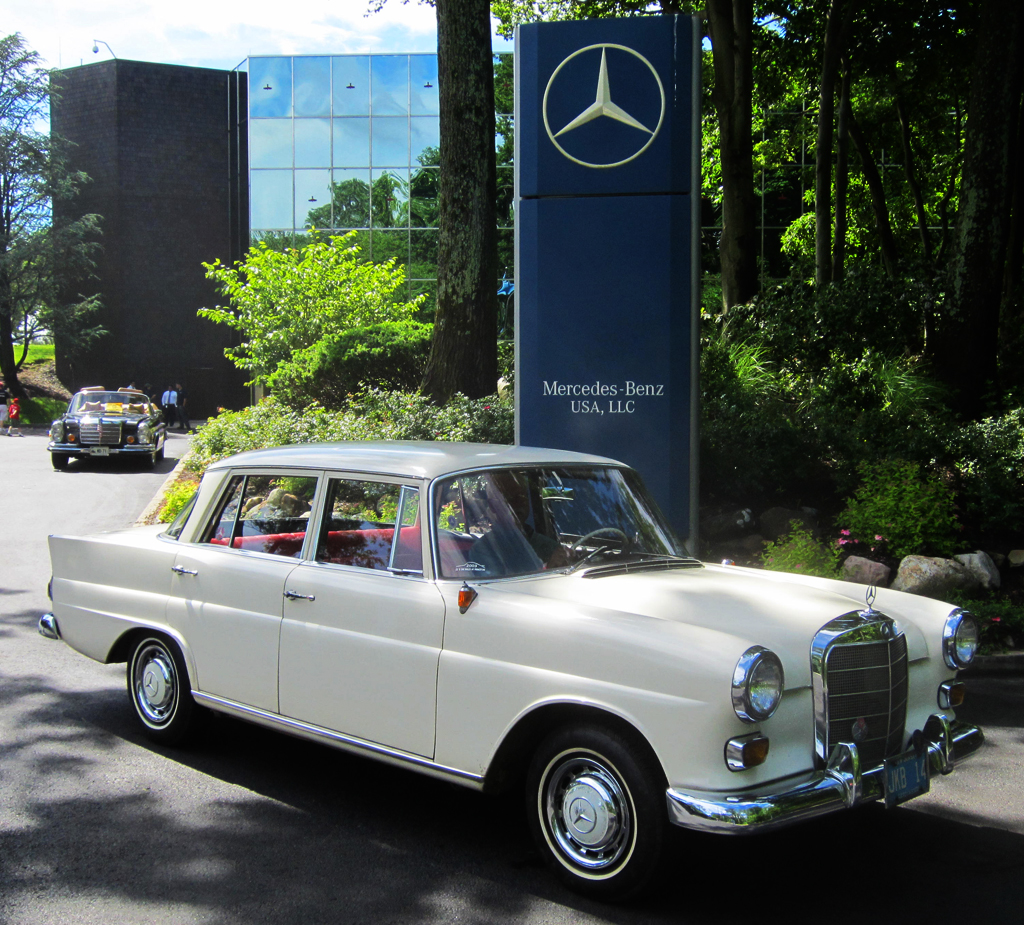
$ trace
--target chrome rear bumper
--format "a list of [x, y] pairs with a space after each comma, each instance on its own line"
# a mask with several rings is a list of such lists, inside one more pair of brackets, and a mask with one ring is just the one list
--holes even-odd
[[[746, 792], [731, 795], [669, 789], [666, 794], [670, 821], [682, 827], [726, 834], [748, 834], [769, 830], [884, 798], [883, 768], [879, 767], [862, 772], [857, 747], [851, 743], [841, 743], [835, 747], [825, 770], [812, 774], [795, 785], [788, 782], [780, 790], [756, 793]], [[924, 745], [927, 749], [931, 773], [948, 774], [956, 763], [969, 756], [983, 744], [984, 736], [979, 728], [970, 724], [949, 720], [941, 714], [933, 714], [923, 729]]]

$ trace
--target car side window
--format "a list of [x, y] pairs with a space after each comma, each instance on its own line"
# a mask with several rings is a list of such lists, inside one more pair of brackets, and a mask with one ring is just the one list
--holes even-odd
[[361, 480], [333, 478], [329, 481], [322, 522], [320, 526], [315, 558], [319, 562], [351, 566], [381, 571], [422, 572], [422, 551], [418, 513], [418, 489], [395, 484]]
[[205, 541], [212, 544], [294, 558], [301, 556], [318, 479], [311, 476], [270, 476], [250, 475], [234, 477], [225, 494], [224, 504], [212, 523]]

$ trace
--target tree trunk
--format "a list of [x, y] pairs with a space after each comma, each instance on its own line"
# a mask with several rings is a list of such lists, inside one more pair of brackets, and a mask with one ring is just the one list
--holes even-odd
[[874, 213], [879, 236], [882, 261], [887, 276], [894, 279], [899, 261], [897, 249], [890, 224], [884, 186], [868, 144], [851, 109], [849, 116], [849, 128], [850, 136], [861, 160], [863, 173], [870, 192], [872, 209]]
[[440, 404], [459, 391], [473, 398], [493, 393], [497, 387], [497, 286], [495, 129], [490, 10], [488, 0], [436, 0], [438, 35], [438, 79], [440, 114], [440, 161], [438, 207], [439, 239], [437, 304], [432, 347], [422, 386], [423, 392]]
[[1011, 199], [1011, 219], [1002, 297], [999, 339], [1001, 364], [1003, 369], [1012, 371], [1012, 385], [1024, 385], [1024, 293], [1022, 285], [1022, 264], [1024, 260], [1024, 97], [1018, 111], [1016, 140], [1011, 162], [1015, 165], [1013, 173], [1013, 193]]
[[972, 73], [955, 247], [949, 273], [947, 309], [939, 331], [936, 366], [954, 391], [954, 407], [965, 416], [976, 418], [985, 412], [984, 394], [998, 379], [999, 318], [1010, 223], [1010, 206], [1014, 166], [1011, 162], [1020, 108], [1022, 55], [1022, 14], [1019, 0], [987, 0], [982, 8]]
[[[822, 60], [817, 131], [815, 174], [815, 280], [818, 287], [831, 281], [832, 250], [831, 231], [832, 173], [832, 153], [835, 87], [840, 63], [844, 38], [844, 0], [831, 0], [829, 9]], [[850, 16], [851, 4], [845, 18]]]
[[922, 251], [924, 260], [930, 264], [932, 257], [930, 236], [927, 225], [927, 221], [921, 189], [917, 179], [915, 165], [916, 160], [911, 145], [911, 132], [910, 123], [902, 99], [897, 95], [895, 101], [896, 109], [901, 129], [901, 142], [904, 161], [904, 170], [913, 198], [919, 233], [922, 243]]
[[756, 212], [753, 166], [753, 147], [751, 130], [753, 80], [752, 61], [753, 0], [707, 0], [708, 27], [712, 45], [715, 81], [713, 96], [719, 124], [723, 195], [723, 223], [720, 250], [723, 302], [725, 308], [748, 301], [758, 293]]
[[[18, 378], [13, 345], [13, 329], [11, 303], [9, 295], [0, 295], [0, 381], [4, 382], [11, 395], [17, 397], [25, 397], [24, 389]], [[4, 273], [0, 279], [0, 293], [9, 293], [9, 282]]]
[[851, 76], [848, 62], [843, 73], [840, 94], [840, 105], [837, 129], [837, 149], [835, 191], [835, 225], [831, 272], [831, 279], [837, 282], [842, 280], [845, 274], [845, 258], [847, 223], [847, 198], [849, 175], [849, 136], [850, 90]]

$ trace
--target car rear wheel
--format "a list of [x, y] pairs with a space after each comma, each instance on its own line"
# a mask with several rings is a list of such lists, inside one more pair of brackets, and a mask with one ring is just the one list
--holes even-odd
[[144, 734], [153, 741], [167, 745], [179, 744], [184, 741], [191, 731], [197, 708], [191, 694], [184, 660], [177, 645], [162, 636], [147, 635], [136, 644], [128, 664], [127, 677], [128, 693], [136, 716], [141, 724]]
[[662, 776], [655, 761], [643, 744], [604, 726], [586, 725], [558, 729], [540, 745], [529, 768], [527, 792], [528, 816], [534, 839], [549, 866], [571, 888], [593, 897], [608, 900], [621, 899], [640, 891], [659, 868], [668, 823]]
[[70, 459], [69, 454], [63, 453], [51, 453], [51, 463], [54, 470], [63, 470], [67, 468]]

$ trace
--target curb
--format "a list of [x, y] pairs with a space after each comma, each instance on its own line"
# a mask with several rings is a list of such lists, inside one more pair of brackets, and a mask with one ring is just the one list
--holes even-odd
[[151, 525], [150, 518], [154, 516], [166, 493], [171, 484], [176, 481], [183, 469], [188, 453], [181, 457], [176, 465], [168, 475], [152, 499], [134, 523], [133, 526]]
[[1010, 652], [999, 654], [978, 656], [968, 668], [959, 673], [965, 677], [980, 677], [1014, 675], [1024, 675], [1024, 652]]

